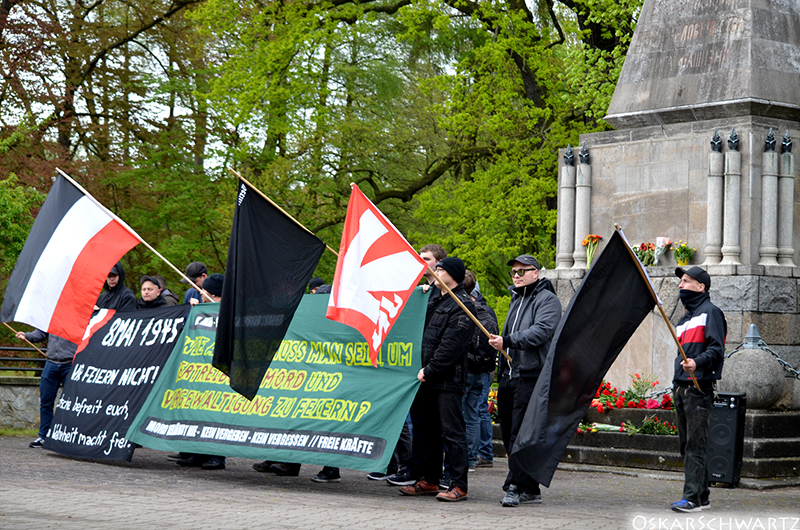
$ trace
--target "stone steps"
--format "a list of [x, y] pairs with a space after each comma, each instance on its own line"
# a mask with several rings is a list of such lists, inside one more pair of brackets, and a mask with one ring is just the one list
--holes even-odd
[[[564, 463], [629, 467], [668, 471], [682, 471], [683, 463], [679, 451], [679, 436], [662, 436], [600, 431], [602, 432], [576, 434], [572, 439], [562, 459]], [[741, 476], [753, 478], [800, 477], [800, 412], [747, 411], [744, 429], [745, 434]], [[676, 420], [674, 411], [633, 409], [614, 410], [601, 415], [591, 408], [584, 421], [617, 425], [627, 420], [640, 427], [645, 417], [654, 414], [661, 420], [666, 420], [674, 424]], [[499, 425], [494, 424], [494, 451], [497, 456], [506, 456], [502, 443]]]

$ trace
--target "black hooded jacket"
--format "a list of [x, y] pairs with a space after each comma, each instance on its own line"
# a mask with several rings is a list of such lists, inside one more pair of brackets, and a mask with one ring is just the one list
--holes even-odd
[[535, 284], [517, 288], [511, 286], [512, 298], [502, 334], [504, 347], [513, 360], [509, 368], [507, 359], [500, 357], [500, 374], [510, 371], [511, 377], [538, 377], [548, 352], [552, 338], [560, 320], [562, 308], [551, 281], [547, 278], [541, 277]]
[[120, 277], [117, 284], [113, 289], [109, 287], [107, 281], [104, 286], [104, 290], [100, 295], [96, 303], [97, 306], [102, 309], [113, 309], [119, 311], [132, 311], [137, 309], [137, 301], [133, 292], [124, 285], [125, 276], [125, 272], [119, 261], [111, 270], [108, 274], [116, 274]]

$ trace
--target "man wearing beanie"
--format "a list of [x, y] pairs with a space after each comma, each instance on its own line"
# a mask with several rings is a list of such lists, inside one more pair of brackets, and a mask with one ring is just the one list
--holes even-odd
[[[685, 362], [679, 352], [675, 361], [675, 374], [673, 380], [673, 397], [678, 423], [680, 452], [683, 456], [685, 478], [682, 499], [672, 504], [672, 511], [684, 513], [710, 508], [706, 449], [715, 383], [720, 378], [724, 359], [724, 347], [727, 330], [727, 324], [723, 312], [710, 301], [709, 291], [711, 286], [710, 275], [704, 270], [697, 266], [687, 269], [677, 268], [675, 272], [679, 279], [680, 299], [686, 311], [684, 316], [679, 320], [676, 332], [687, 358]], [[693, 373], [701, 389], [695, 387], [691, 377]]]
[[[452, 502], [467, 499], [468, 453], [466, 430], [462, 408], [462, 399], [467, 378], [466, 354], [475, 326], [471, 319], [437, 280], [438, 291], [433, 289], [428, 307], [422, 341], [422, 367], [417, 376], [421, 383], [411, 409], [411, 414], [415, 427], [421, 430], [419, 437], [415, 430], [412, 442], [413, 453], [421, 456], [421, 469], [410, 469], [411, 475], [422, 478], [413, 484], [400, 488], [401, 494], [411, 496], [435, 495], [438, 500]], [[442, 283], [451, 289], [468, 310], [474, 314], [474, 304], [462, 285], [466, 269], [462, 260], [447, 256], [436, 265], [436, 272]], [[439, 485], [442, 475], [444, 443], [448, 449], [451, 481], [448, 490], [439, 493]]]
[[[506, 419], [500, 423], [502, 434], [509, 456], [513, 450], [514, 443], [521, 426], [531, 396], [546, 358], [554, 332], [561, 318], [561, 305], [550, 280], [539, 276], [540, 264], [532, 255], [523, 254], [508, 262], [513, 283], [511, 288], [512, 298], [503, 331], [502, 336], [492, 335], [489, 342], [496, 350], [505, 349], [514, 362], [509, 363], [505, 357], [500, 358], [499, 377], [498, 410]], [[516, 476], [510, 469], [503, 488], [506, 492], [500, 503], [505, 507], [515, 507], [522, 503], [542, 503], [540, 485], [528, 476]], [[508, 410], [504, 413], [501, 408], [504, 404], [506, 409], [511, 408], [510, 426], [508, 422]]]

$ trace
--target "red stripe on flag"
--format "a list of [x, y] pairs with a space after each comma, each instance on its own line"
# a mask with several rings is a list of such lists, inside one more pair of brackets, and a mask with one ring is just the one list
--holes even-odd
[[87, 325], [91, 317], [96, 300], [101, 292], [108, 273], [124, 254], [140, 241], [116, 221], [111, 221], [86, 244], [74, 263], [68, 279], [61, 293], [52, 316], [48, 332], [78, 344], [81, 342]]

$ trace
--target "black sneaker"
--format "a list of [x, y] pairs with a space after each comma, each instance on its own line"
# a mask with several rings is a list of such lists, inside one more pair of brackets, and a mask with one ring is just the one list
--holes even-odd
[[209, 470], [220, 470], [225, 469], [226, 466], [224, 460], [216, 457], [212, 457], [201, 465], [202, 469]]
[[341, 481], [340, 473], [339, 472], [339, 468], [328, 467], [324, 467], [321, 471], [311, 478], [312, 481], [320, 483], [337, 483]]
[[504, 507], [518, 507], [520, 503], [520, 497], [518, 493], [517, 486], [513, 484], [509, 486], [507, 491], [501, 501], [501, 505]]
[[31, 448], [38, 448], [42, 447], [45, 440], [41, 437], [37, 437], [34, 441], [29, 444], [30, 449]]
[[411, 475], [407, 470], [403, 470], [390, 476], [385, 479], [390, 484], [396, 486], [407, 486], [415, 484], [417, 482], [416, 478]]
[[372, 472], [367, 475], [368, 480], [380, 481], [387, 480], [389, 476], [383, 473], [379, 472]]
[[273, 461], [262, 461], [264, 462], [260, 462], [253, 464], [253, 469], [260, 472], [271, 472], [271, 466], [276, 463]]
[[440, 491], [447, 491], [450, 489], [451, 485], [451, 478], [448, 476], [446, 476], [441, 478], [438, 484]]
[[683, 499], [679, 501], [672, 503], [671, 509], [676, 512], [684, 513], [688, 513], [701, 511], [701, 507], [696, 505], [690, 501]]
[[542, 498], [540, 494], [525, 493], [521, 493], [519, 496], [519, 504], [542, 504]]

